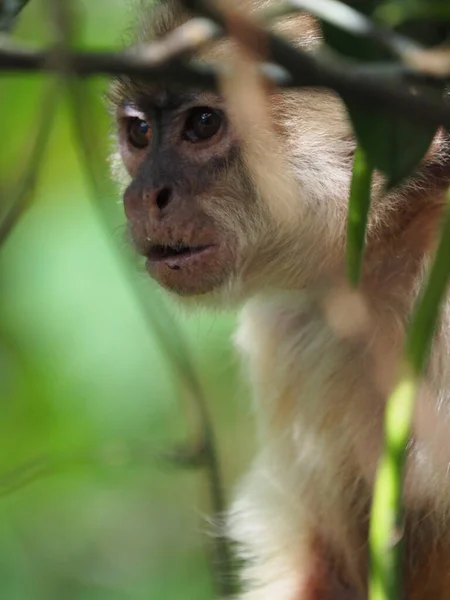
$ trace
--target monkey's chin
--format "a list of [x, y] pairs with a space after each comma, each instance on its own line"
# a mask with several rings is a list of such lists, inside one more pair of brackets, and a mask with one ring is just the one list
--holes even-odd
[[220, 248], [214, 245], [189, 248], [183, 252], [167, 256], [158, 257], [152, 256], [147, 257], [146, 268], [152, 278], [169, 291], [180, 296], [196, 296], [206, 294], [221, 286], [228, 276], [227, 262]]

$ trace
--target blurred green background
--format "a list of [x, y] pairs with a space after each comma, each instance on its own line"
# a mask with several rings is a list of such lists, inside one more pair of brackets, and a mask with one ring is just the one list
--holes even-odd
[[[0, 251], [0, 598], [10, 600], [214, 599], [215, 595], [208, 554], [211, 532], [208, 489], [204, 471], [184, 470], [156, 459], [154, 454], [195, 436], [196, 426], [193, 412], [180, 381], [155, 334], [149, 334], [135, 295], [119, 266], [110, 242], [127, 245], [119, 193], [102, 200], [114, 211], [116, 225], [106, 232], [99, 222], [71, 128], [67, 105], [62, 101], [52, 131], [51, 139], [31, 205]], [[167, 303], [168, 322], [179, 324], [202, 383], [213, 420], [227, 496], [248, 461], [253, 447], [253, 428], [248, 396], [230, 340], [236, 316], [199, 314], [185, 317], [150, 284], [138, 259], [131, 275], [138, 286], [144, 286], [150, 304]], [[35, 129], [44, 76], [7, 74], [0, 78], [0, 194], [2, 213], [10, 200], [7, 191], [20, 179], [22, 163]], [[125, 0], [80, 0], [77, 43], [81, 48], [116, 48], [135, 15], [136, 2]], [[42, 43], [51, 40], [51, 23], [42, 0], [30, 0], [13, 35], [20, 41]], [[108, 82], [95, 81], [96, 137], [107, 148], [110, 123], [100, 97]], [[108, 177], [106, 164], [100, 176]]]

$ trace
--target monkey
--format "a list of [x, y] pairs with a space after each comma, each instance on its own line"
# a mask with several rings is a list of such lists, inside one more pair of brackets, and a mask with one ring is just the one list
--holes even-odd
[[[117, 134], [111, 161], [113, 173], [122, 190], [124, 210], [132, 242], [144, 259], [148, 274], [183, 305], [241, 309], [235, 341], [253, 390], [260, 449], [250, 469], [238, 487], [227, 516], [226, 531], [244, 562], [239, 600], [358, 600], [367, 599], [369, 514], [382, 441], [385, 402], [399, 374], [405, 332], [434, 250], [450, 178], [448, 139], [440, 130], [416, 173], [396, 189], [386, 192], [380, 174], [374, 177], [362, 280], [357, 291], [347, 285], [345, 275], [345, 244], [348, 201], [356, 142], [344, 104], [338, 96], [326, 88], [278, 89], [258, 87], [259, 74], [231, 42], [217, 41], [198, 52], [198, 60], [232, 60], [237, 73], [216, 92], [120, 77], [112, 85], [110, 96]], [[445, 301], [429, 364], [416, 404], [404, 485], [405, 528], [397, 533], [404, 543], [404, 597], [408, 600], [443, 600], [450, 597], [450, 529], [446, 521], [449, 512], [450, 418], [450, 309]], [[192, 17], [176, 0], [166, 0], [145, 9], [140, 18], [138, 43], [160, 40]], [[319, 22], [305, 12], [281, 18], [274, 27], [295, 45], [313, 53], [324, 43]], [[251, 16], [274, 0], [246, 0], [238, 5]], [[255, 97], [236, 99], [240, 88], [249, 91], [255, 83]]]

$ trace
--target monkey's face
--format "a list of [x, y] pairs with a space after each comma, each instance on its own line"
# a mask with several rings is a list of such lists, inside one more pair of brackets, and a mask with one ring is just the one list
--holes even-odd
[[[113, 157], [113, 169], [118, 180], [128, 185], [124, 192], [124, 206], [131, 236], [138, 251], [145, 257], [147, 270], [162, 286], [179, 295], [201, 297], [202, 302], [234, 303], [262, 290], [304, 287], [320, 276], [337, 254], [336, 245], [342, 255], [345, 238], [345, 220], [354, 144], [344, 106], [339, 99], [322, 90], [271, 90], [245, 75], [245, 63], [228, 43], [221, 41], [197, 54], [196, 59], [214, 64], [232, 61], [228, 73], [239, 73], [234, 83], [228, 79], [221, 82], [222, 95], [121, 77], [114, 83], [110, 96], [116, 113], [118, 128], [118, 150]], [[153, 3], [137, 37], [140, 42], [160, 40], [189, 18], [178, 1]], [[316, 22], [303, 15], [285, 22], [283, 32], [305, 48], [314, 48], [320, 38]]]
[[240, 165], [238, 145], [219, 98], [212, 94], [201, 93], [197, 94], [145, 90], [123, 99], [117, 109], [120, 154], [131, 181], [124, 193], [124, 207], [132, 239], [138, 251], [146, 257], [146, 269], [161, 285], [180, 295], [196, 295], [208, 293], [224, 285], [237, 271], [237, 247], [236, 212], [247, 211], [242, 206], [242, 190], [248, 190], [247, 196], [251, 196], [251, 188]]

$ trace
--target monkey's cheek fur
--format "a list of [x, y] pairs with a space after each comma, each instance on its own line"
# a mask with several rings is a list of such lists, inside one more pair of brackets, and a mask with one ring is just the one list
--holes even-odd
[[146, 261], [146, 267], [150, 275], [154, 279], [163, 287], [181, 296], [185, 296], [205, 294], [224, 284], [232, 272], [232, 263], [231, 254], [224, 246], [212, 245], [197, 248], [193, 248], [179, 256], [174, 256], [156, 259], [148, 257]]

